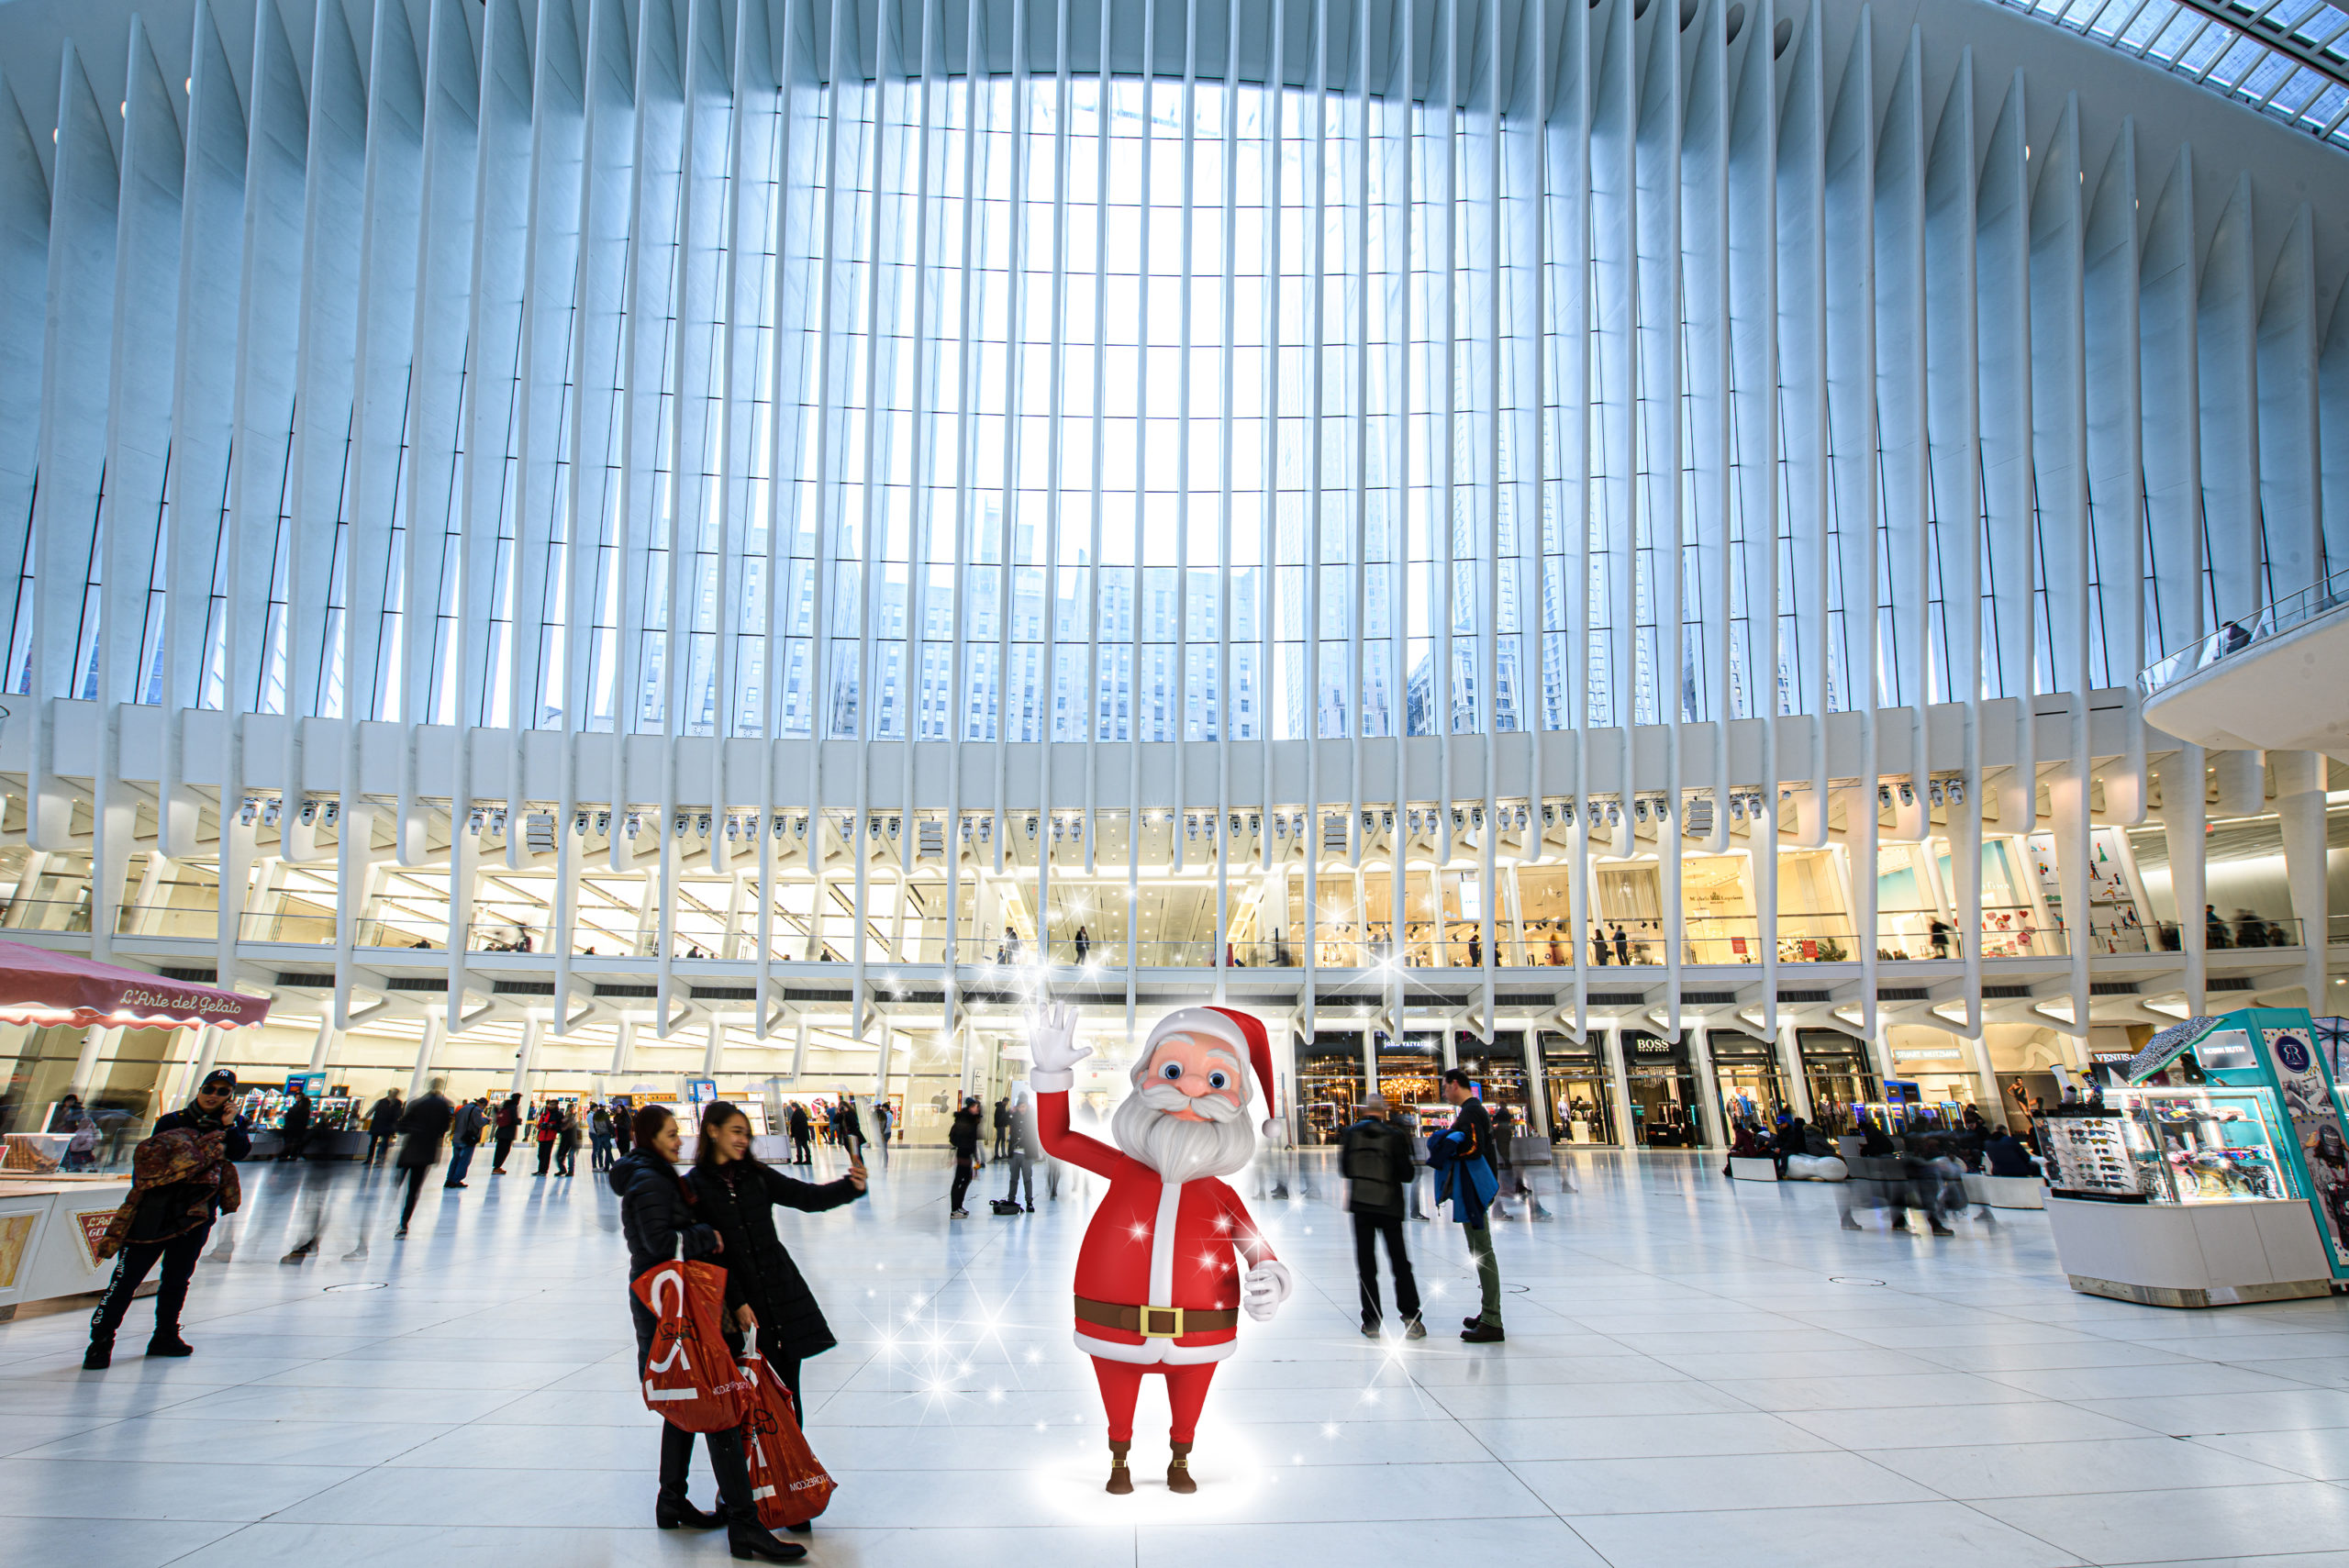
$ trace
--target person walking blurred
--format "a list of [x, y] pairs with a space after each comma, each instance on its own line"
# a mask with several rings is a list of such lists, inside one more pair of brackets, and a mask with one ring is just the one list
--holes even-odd
[[965, 1098], [952, 1119], [948, 1135], [950, 1145], [954, 1154], [955, 1167], [951, 1191], [950, 1212], [952, 1218], [969, 1218], [963, 1204], [973, 1178], [980, 1138], [981, 1103], [975, 1095]]
[[535, 1175], [547, 1176], [550, 1172], [561, 1123], [560, 1108], [551, 1100], [538, 1113], [535, 1124], [535, 1132], [538, 1147], [538, 1163]]
[[427, 1094], [409, 1106], [398, 1127], [403, 1140], [395, 1163], [406, 1174], [406, 1187], [395, 1239], [406, 1238], [427, 1172], [439, 1162], [440, 1148], [454, 1120], [455, 1107], [441, 1092], [446, 1080], [437, 1077], [430, 1079]]
[[839, 1145], [852, 1164], [862, 1165], [863, 1151], [865, 1141], [859, 1114], [852, 1096], [843, 1092], [832, 1120], [832, 1126], [838, 1139]]
[[593, 1105], [590, 1112], [589, 1133], [591, 1147], [591, 1170], [599, 1173], [608, 1170], [613, 1162], [612, 1147], [611, 1116], [606, 1106], [598, 1101]]
[[580, 1117], [576, 1106], [567, 1102], [560, 1106], [560, 1120], [558, 1125], [556, 1174], [565, 1177], [575, 1175], [575, 1156], [583, 1138]]
[[993, 1108], [993, 1153], [996, 1159], [1007, 1158], [1009, 1152], [1008, 1146], [1009, 1115], [1008, 1096], [997, 1098]]
[[117, 1334], [139, 1287], [159, 1262], [163, 1268], [153, 1299], [155, 1322], [147, 1354], [180, 1358], [194, 1352], [179, 1333], [179, 1320], [193, 1272], [218, 1213], [239, 1207], [234, 1163], [250, 1153], [250, 1139], [229, 1111], [237, 1091], [236, 1074], [218, 1068], [204, 1078], [191, 1105], [161, 1118], [133, 1155], [133, 1185], [99, 1245], [99, 1256], [117, 1255], [116, 1270], [93, 1317], [83, 1368], [91, 1372], [108, 1368]]
[[1024, 1210], [1035, 1212], [1033, 1163], [1042, 1158], [1042, 1147], [1036, 1129], [1033, 1107], [1023, 1084], [1015, 1092], [1008, 1109], [1006, 1137], [1009, 1172], [1005, 1201], [1019, 1202], [1023, 1184], [1025, 1188]]
[[303, 1158], [310, 1136], [314, 1108], [304, 1085], [297, 1083], [291, 1085], [293, 1097], [285, 1109], [281, 1127], [281, 1147], [277, 1158], [281, 1161], [297, 1161]]
[[469, 1185], [465, 1179], [477, 1149], [490, 1122], [490, 1116], [484, 1098], [465, 1103], [455, 1111], [451, 1131], [452, 1155], [450, 1170], [443, 1183], [444, 1188], [461, 1189]]
[[519, 1130], [521, 1119], [520, 1104], [522, 1095], [511, 1093], [498, 1106], [495, 1118], [495, 1137], [493, 1174], [506, 1174], [506, 1162]]
[[[675, 1118], [664, 1106], [646, 1106], [634, 1115], [635, 1151], [616, 1162], [607, 1179], [619, 1201], [630, 1281], [672, 1259], [715, 1261], [724, 1243], [715, 1227], [698, 1211], [698, 1199], [674, 1168], [682, 1141]], [[760, 1524], [740, 1426], [703, 1434], [704, 1446], [719, 1487], [719, 1511], [708, 1514], [692, 1505], [688, 1492], [695, 1434], [664, 1421], [662, 1429], [654, 1522], [660, 1529], [726, 1528], [732, 1556], [789, 1562], [806, 1556], [805, 1547], [780, 1540]], [[630, 1288], [628, 1298], [640, 1370], [651, 1352], [659, 1321]], [[748, 1331], [755, 1326], [755, 1314], [741, 1307], [729, 1326]]]
[[373, 1167], [390, 1150], [397, 1136], [397, 1126], [405, 1108], [399, 1089], [392, 1087], [375, 1102], [369, 1114], [370, 1144], [365, 1162], [365, 1167]]
[[1340, 1140], [1339, 1169], [1345, 1184], [1346, 1207], [1353, 1218], [1363, 1336], [1376, 1340], [1382, 1333], [1383, 1315], [1376, 1270], [1376, 1242], [1384, 1238], [1406, 1339], [1425, 1338], [1420, 1302], [1407, 1250], [1404, 1233], [1405, 1196], [1414, 1179], [1416, 1166], [1409, 1135], [1390, 1120], [1388, 1102], [1375, 1094], [1364, 1100], [1362, 1117], [1345, 1129]]

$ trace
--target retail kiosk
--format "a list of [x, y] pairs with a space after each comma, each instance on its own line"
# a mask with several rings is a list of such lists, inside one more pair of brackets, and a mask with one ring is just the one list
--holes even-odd
[[[24, 1304], [102, 1290], [112, 1265], [95, 1258], [94, 1247], [130, 1190], [131, 1183], [120, 1175], [80, 1175], [62, 1172], [45, 1138], [12, 1134], [0, 1162], [0, 1321], [13, 1317]], [[176, 981], [14, 942], [0, 942], [0, 1021], [38, 1027], [237, 1029], [259, 1026], [268, 1014], [269, 1001], [218, 988]]]
[[2246, 1007], [2222, 1016], [2196, 1018], [2156, 1035], [2121, 1071], [2101, 1105], [2049, 1113], [2039, 1124], [2052, 1193], [2046, 1205], [2060, 1260], [2075, 1290], [2155, 1306], [2198, 1307], [2324, 1296], [2349, 1274], [2349, 1126], [2306, 1010]]

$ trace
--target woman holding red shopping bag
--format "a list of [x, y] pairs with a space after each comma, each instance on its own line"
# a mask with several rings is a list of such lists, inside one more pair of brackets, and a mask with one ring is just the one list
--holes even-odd
[[704, 1109], [694, 1169], [688, 1182], [697, 1200], [697, 1213], [715, 1228], [724, 1245], [712, 1260], [728, 1271], [727, 1307], [754, 1319], [755, 1346], [790, 1396], [794, 1415], [804, 1428], [806, 1418], [800, 1395], [800, 1366], [803, 1361], [838, 1344], [797, 1267], [777, 1236], [774, 1211], [778, 1207], [815, 1213], [852, 1203], [866, 1191], [866, 1172], [861, 1162], [851, 1165], [848, 1174], [829, 1184], [811, 1184], [783, 1175], [752, 1156], [749, 1121], [738, 1106], [717, 1101]]
[[[633, 1126], [635, 1151], [615, 1163], [607, 1178], [621, 1201], [621, 1221], [629, 1250], [630, 1281], [675, 1259], [717, 1261], [724, 1243], [717, 1230], [696, 1212], [696, 1195], [677, 1173], [674, 1162], [681, 1149], [681, 1130], [666, 1107], [650, 1105], [637, 1112]], [[691, 1505], [687, 1493], [694, 1432], [663, 1421], [655, 1523], [663, 1529], [726, 1528], [733, 1557], [790, 1562], [806, 1555], [805, 1547], [778, 1539], [758, 1522], [740, 1427], [703, 1433], [710, 1464], [718, 1480], [720, 1511], [707, 1514]], [[632, 1289], [629, 1296], [640, 1370], [651, 1353], [659, 1320]], [[747, 1334], [753, 1327], [752, 1316], [744, 1308], [736, 1324]]]

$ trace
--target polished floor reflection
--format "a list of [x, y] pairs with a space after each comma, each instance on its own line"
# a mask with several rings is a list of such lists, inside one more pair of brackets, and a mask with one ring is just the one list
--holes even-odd
[[[1952, 1239], [1840, 1229], [1831, 1189], [1731, 1184], [1698, 1156], [1596, 1154], [1545, 1221], [1509, 1220], [1497, 1240], [1509, 1293], [1507, 1346], [1370, 1345], [1357, 1335], [1350, 1233], [1326, 1179], [1254, 1205], [1301, 1288], [1273, 1325], [1243, 1324], [1241, 1351], [1217, 1376], [1186, 1498], [1163, 1487], [1163, 1396], [1145, 1388], [1133, 1497], [1105, 1496], [1102, 1422], [1088, 1367], [1068, 1343], [1066, 1295], [1085, 1195], [1068, 1187], [1032, 1216], [949, 1221], [941, 1157], [901, 1155], [861, 1208], [793, 1222], [788, 1236], [844, 1343], [807, 1368], [811, 1439], [843, 1486], [813, 1539], [815, 1563], [1002, 1565], [1518, 1561], [1563, 1565], [1912, 1568], [2273, 1560], [2273, 1568], [2349, 1563], [2349, 1308], [2332, 1301], [2181, 1314], [2083, 1297], [2064, 1288], [2041, 1216], [1961, 1224]], [[598, 1180], [477, 1175], [466, 1192], [429, 1190], [410, 1239], [394, 1242], [395, 1187], [384, 1173], [252, 1166], [246, 1211], [219, 1230], [189, 1304], [187, 1362], [145, 1361], [142, 1306], [109, 1373], [81, 1373], [78, 1314], [0, 1325], [0, 1561], [151, 1565], [494, 1562], [500, 1565], [725, 1562], [723, 1542], [651, 1529], [652, 1423], [633, 1389], [615, 1201]], [[1431, 1321], [1455, 1321], [1475, 1284], [1455, 1227], [1411, 1226]], [[278, 1258], [317, 1229], [317, 1260], [287, 1267]]]

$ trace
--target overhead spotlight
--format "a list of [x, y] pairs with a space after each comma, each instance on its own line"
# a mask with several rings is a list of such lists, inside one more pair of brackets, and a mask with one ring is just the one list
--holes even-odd
[[486, 813], [478, 807], [470, 812], [468, 822], [468, 832], [477, 837], [484, 831], [486, 820]]
[[1912, 806], [1915, 803], [1916, 797], [1913, 784], [1904, 780], [1897, 786], [1900, 805], [1904, 809]]
[[265, 801], [262, 813], [262, 821], [264, 826], [275, 826], [279, 821], [283, 804], [281, 798], [272, 797]]

